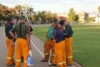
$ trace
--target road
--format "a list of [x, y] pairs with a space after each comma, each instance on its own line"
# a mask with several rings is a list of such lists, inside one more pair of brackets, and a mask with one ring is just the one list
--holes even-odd
[[[35, 63], [33, 67], [49, 67], [48, 64], [49, 63], [45, 63], [41, 62], [41, 59], [43, 59], [43, 48], [44, 42], [35, 36], [33, 35], [31, 35], [31, 42], [32, 50], [33, 58]], [[4, 27], [0, 27], [0, 67], [7, 67], [6, 64], [6, 57], [7, 49], [5, 41], [5, 32], [4, 34], [5, 30], [4, 32]], [[80, 65], [78, 65], [75, 61], [73, 67], [80, 67]], [[14, 66], [13, 65], [13, 67], [14, 67]]]

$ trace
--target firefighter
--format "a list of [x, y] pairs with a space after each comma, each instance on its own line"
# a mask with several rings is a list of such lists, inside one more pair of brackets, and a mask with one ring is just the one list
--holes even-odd
[[57, 25], [57, 23], [53, 34], [53, 43], [51, 55], [50, 60], [49, 66], [56, 66], [57, 63], [55, 53], [54, 54], [55, 46], [54, 35], [57, 28], [58, 28]]
[[[27, 62], [28, 57], [29, 53], [29, 49], [31, 48], [30, 43], [30, 31], [28, 25], [26, 25], [25, 20], [25, 16], [22, 15], [20, 18], [20, 23], [19, 23], [14, 27], [10, 33], [14, 38], [16, 38], [16, 67], [21, 67], [21, 59], [23, 55], [24, 61], [24, 67], [28, 67]], [[17, 36], [17, 39], [16, 36], [13, 34], [15, 32]]]
[[[27, 24], [29, 28], [30, 32], [30, 35], [34, 34], [33, 33], [33, 29], [31, 25]], [[22, 64], [24, 62], [24, 58], [22, 56], [21, 60]], [[25, 21], [27, 23], [28, 23], [26, 18]]]
[[10, 35], [9, 31], [10, 33], [10, 31], [13, 27], [13, 15], [9, 14], [7, 17], [7, 23], [5, 25], [5, 29], [6, 37], [7, 51], [7, 58], [6, 65], [9, 66], [16, 64], [14, 62], [13, 55], [14, 57], [14, 38]]
[[55, 54], [57, 65], [57, 67], [66, 67], [66, 50], [65, 46], [64, 35], [63, 23], [64, 22], [60, 21], [57, 26], [58, 27], [55, 31], [54, 36], [55, 45], [54, 43], [55, 47], [54, 54]]
[[66, 50], [66, 54], [67, 58], [66, 61], [69, 66], [72, 66], [73, 62], [73, 55], [72, 46], [73, 38], [72, 40], [73, 31], [71, 25], [70, 25], [65, 17], [63, 17], [60, 19], [64, 22], [65, 30], [65, 38]]
[[44, 46], [44, 59], [40, 61], [43, 62], [48, 62], [50, 54], [50, 50], [52, 49], [54, 43], [53, 40], [53, 36], [54, 30], [56, 26], [57, 20], [52, 20], [51, 22], [51, 26], [49, 28], [48, 32], [46, 34], [47, 39]]

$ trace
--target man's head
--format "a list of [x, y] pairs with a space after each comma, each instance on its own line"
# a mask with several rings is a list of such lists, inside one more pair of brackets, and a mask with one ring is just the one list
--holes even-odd
[[60, 19], [64, 24], [64, 25], [68, 24], [68, 22], [66, 18], [66, 17], [61, 16]]
[[56, 26], [60, 29], [64, 28], [63, 27], [64, 23], [63, 21], [59, 21], [58, 25]]
[[58, 20], [57, 19], [53, 19], [51, 22], [51, 26], [54, 27], [57, 25]]
[[20, 22], [25, 23], [26, 18], [24, 18], [26, 17], [22, 15], [21, 17], [20, 15]]
[[12, 14], [8, 14], [7, 18], [5, 19], [11, 23], [13, 23], [14, 16]]

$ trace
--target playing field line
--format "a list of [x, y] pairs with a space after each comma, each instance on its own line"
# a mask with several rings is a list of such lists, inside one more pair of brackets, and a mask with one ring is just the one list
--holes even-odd
[[39, 50], [39, 48], [35, 46], [35, 45], [31, 40], [31, 43], [40, 54], [43, 58], [44, 57], [43, 53]]

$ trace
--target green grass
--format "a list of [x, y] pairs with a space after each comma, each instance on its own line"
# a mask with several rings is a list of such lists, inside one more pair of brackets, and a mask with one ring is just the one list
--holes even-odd
[[[79, 63], [82, 64], [83, 67], [100, 67], [100, 25], [72, 25], [74, 31], [73, 40], [74, 40], [73, 45], [74, 59], [75, 60]], [[42, 27], [37, 27], [34, 29], [35, 33], [35, 35], [42, 39], [44, 42], [46, 40], [45, 33], [48, 29], [48, 26], [43, 27], [41, 26]]]

